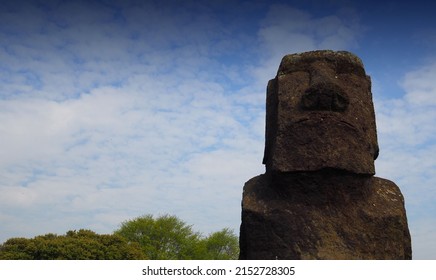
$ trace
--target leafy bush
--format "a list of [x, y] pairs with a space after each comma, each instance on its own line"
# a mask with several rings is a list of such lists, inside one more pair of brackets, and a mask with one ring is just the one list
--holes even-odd
[[220, 259], [237, 259], [239, 252], [238, 239], [231, 231], [227, 229], [211, 234], [206, 238], [202, 238], [201, 234], [193, 231], [191, 226], [182, 221], [175, 216], [164, 215], [154, 219], [152, 215], [145, 215], [132, 220], [127, 221], [122, 224], [119, 230], [114, 233], [123, 237], [129, 241], [138, 243], [144, 252], [150, 259], [161, 260]]
[[12, 238], [8, 240], [0, 246], [0, 259], [19, 260], [112, 260], [145, 259], [146, 257], [140, 249], [139, 245], [128, 241], [117, 235], [110, 235], [106, 234], [100, 235], [88, 230], [83, 230], [76, 231], [69, 231], [64, 235], [48, 234], [29, 239], [23, 238]]
[[97, 234], [90, 230], [69, 231], [64, 235], [47, 234], [30, 238], [12, 238], [0, 245], [0, 259], [19, 260], [126, 260], [141, 259], [174, 260], [204, 259], [219, 260], [237, 259], [239, 254], [238, 237], [227, 228], [204, 237], [175, 216], [166, 215], [155, 218], [151, 215], [146, 215], [122, 223], [119, 229], [112, 234]]
[[217, 260], [235, 260], [239, 258], [239, 243], [238, 239], [230, 229], [226, 228], [222, 230], [211, 234], [204, 240], [207, 254], [206, 259]]

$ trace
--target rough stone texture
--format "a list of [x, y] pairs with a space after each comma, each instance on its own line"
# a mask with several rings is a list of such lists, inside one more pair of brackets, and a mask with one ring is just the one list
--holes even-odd
[[317, 51], [285, 56], [282, 60], [276, 77], [267, 84], [266, 137], [264, 161], [266, 173], [251, 179], [244, 186], [242, 205], [242, 219], [240, 237], [240, 259], [412, 259], [411, 243], [403, 197], [399, 189], [393, 182], [375, 177], [374, 162], [378, 155], [374, 108], [372, 101], [370, 78], [366, 75], [361, 60], [349, 52]]
[[370, 79], [366, 74], [360, 59], [348, 52], [317, 51], [300, 54], [288, 55], [283, 58], [276, 77], [269, 81], [267, 89], [266, 124], [266, 140], [264, 160], [267, 172], [271, 171], [286, 172], [317, 170], [323, 168], [335, 168], [361, 174], [374, 174], [374, 160], [378, 155], [374, 107], [372, 102], [371, 85]]
[[244, 188], [243, 211], [240, 238], [240, 259], [411, 259], [410, 235], [408, 230], [403, 197], [398, 187], [392, 181], [370, 176], [356, 176], [332, 170], [313, 172], [303, 172], [284, 175], [280, 178], [271, 178], [265, 174], [254, 178], [247, 182]]

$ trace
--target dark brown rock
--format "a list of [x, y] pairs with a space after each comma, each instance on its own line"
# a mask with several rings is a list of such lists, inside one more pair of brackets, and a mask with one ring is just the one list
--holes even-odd
[[240, 259], [412, 259], [411, 243], [403, 197], [399, 189], [393, 182], [375, 177], [374, 162], [378, 155], [378, 149], [374, 109], [371, 91], [371, 83], [359, 58], [349, 52], [315, 51], [299, 54], [287, 55], [282, 60], [276, 77], [269, 81], [267, 89], [265, 152], [263, 162], [266, 166], [266, 173], [249, 180], [244, 187], [242, 206], [242, 219], [240, 237]]
[[370, 78], [366, 75], [361, 60], [349, 52], [316, 51], [300, 54], [288, 55], [283, 58], [276, 77], [269, 81], [267, 90], [266, 123], [266, 140], [264, 162], [267, 171], [280, 172], [311, 171], [327, 168], [341, 169], [360, 174], [374, 174], [374, 160], [378, 155], [378, 149], [374, 109], [372, 99]]
[[265, 174], [252, 179], [245, 184], [242, 205], [242, 220], [240, 236], [240, 259], [411, 259], [410, 235], [408, 229], [403, 197], [398, 187], [390, 181], [372, 176], [356, 176], [331, 169], [322, 171], [294, 173], [272, 178]]

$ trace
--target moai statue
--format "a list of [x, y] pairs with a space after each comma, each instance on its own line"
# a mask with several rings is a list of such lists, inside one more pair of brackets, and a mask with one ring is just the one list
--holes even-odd
[[348, 52], [315, 51], [285, 56], [282, 60], [276, 77], [269, 81], [267, 89], [266, 122], [266, 142], [263, 162], [266, 167], [266, 173], [251, 179], [244, 186], [242, 205], [242, 219], [240, 237], [240, 259], [411, 259], [411, 242], [404, 205], [404, 199], [399, 189], [393, 182], [375, 177], [374, 161], [378, 155], [378, 150], [374, 109], [372, 98], [370, 77], [366, 75], [361, 59]]

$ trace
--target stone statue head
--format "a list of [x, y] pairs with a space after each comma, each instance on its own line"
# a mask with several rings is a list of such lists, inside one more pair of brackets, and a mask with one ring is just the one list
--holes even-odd
[[304, 53], [286, 55], [282, 60], [275, 78], [269, 81], [267, 89], [266, 130], [266, 142], [263, 162], [266, 166], [267, 172], [284, 172], [315, 171], [330, 168], [361, 174], [374, 175], [374, 161], [378, 155], [378, 149], [374, 109], [372, 98], [370, 77], [366, 75], [362, 62], [357, 56], [345, 51], [313, 51]]

